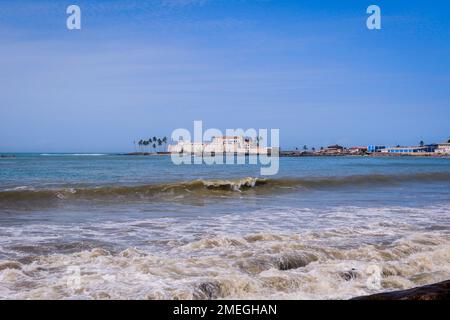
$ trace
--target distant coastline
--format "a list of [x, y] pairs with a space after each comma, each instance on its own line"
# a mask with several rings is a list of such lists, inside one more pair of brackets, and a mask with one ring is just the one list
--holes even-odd
[[255, 139], [241, 135], [242, 136], [223, 136], [213, 137], [211, 141], [207, 142], [196, 142], [180, 140], [172, 144], [168, 143], [167, 137], [160, 138], [154, 137], [148, 140], [144, 140], [134, 141], [134, 152], [124, 154], [126, 155], [164, 155], [177, 154], [205, 156], [230, 155], [276, 155], [282, 157], [326, 156], [374, 156], [379, 157], [394, 156], [445, 157], [450, 156], [450, 138], [444, 142], [427, 144], [423, 141], [413, 146], [404, 146], [398, 145], [389, 147], [384, 145], [363, 145], [346, 147], [338, 144], [317, 148], [305, 145], [301, 148], [297, 148], [289, 150], [283, 150], [278, 146], [264, 146], [262, 136]]
[[399, 154], [393, 153], [379, 153], [381, 152], [373, 153], [363, 153], [359, 154], [345, 153], [336, 153], [326, 154], [307, 152], [284, 151], [280, 153], [280, 157], [337, 157], [341, 156], [360, 157], [380, 157], [384, 158], [395, 157], [393, 158], [402, 157], [422, 157], [445, 158], [449, 158], [450, 156], [449, 154], [429, 153], [411, 153], [405, 154], [397, 153]]
[[[279, 157], [283, 157], [287, 158], [294, 157], [349, 157], [392, 158], [404, 157], [421, 158], [450, 158], [450, 154], [434, 153], [412, 153], [406, 154], [398, 153], [360, 153], [356, 154], [348, 153], [320, 153], [316, 152], [294, 151], [279, 151]], [[128, 153], [120, 153], [100, 154], [106, 156], [110, 155], [123, 156], [169, 156], [173, 153], [167, 152], [130, 152]], [[17, 154], [0, 154], [0, 159], [13, 159], [17, 158]], [[76, 154], [81, 156], [84, 154]], [[86, 154], [87, 157], [90, 154]]]
[[[359, 154], [345, 153], [321, 153], [315, 152], [293, 151], [279, 151], [279, 157], [342, 157], [346, 156], [355, 157], [378, 157], [387, 158], [391, 157], [395, 158], [400, 157], [412, 157], [445, 158], [449, 158], [450, 156], [449, 154], [430, 153], [413, 153], [409, 154], [395, 153], [363, 153]], [[154, 153], [150, 152], [132, 152], [130, 153], [120, 153], [117, 155], [130, 156], [167, 156], [173, 153], [167, 152], [158, 152]]]

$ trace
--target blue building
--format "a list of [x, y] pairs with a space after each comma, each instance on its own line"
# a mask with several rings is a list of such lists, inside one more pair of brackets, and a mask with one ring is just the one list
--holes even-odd
[[370, 145], [368, 146], [367, 147], [367, 152], [381, 152], [381, 150], [385, 149], [385, 146], [378, 146], [374, 145]]
[[430, 144], [432, 145], [419, 146], [411, 147], [394, 147], [385, 149], [383, 152], [392, 153], [425, 153], [434, 152], [435, 150], [438, 146], [434, 144]]

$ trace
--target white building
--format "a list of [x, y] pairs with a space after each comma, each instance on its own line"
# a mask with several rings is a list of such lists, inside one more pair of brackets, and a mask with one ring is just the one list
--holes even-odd
[[211, 142], [201, 143], [202, 142], [180, 141], [174, 145], [169, 145], [167, 150], [171, 153], [181, 153], [204, 154], [209, 154], [211, 155], [228, 153], [241, 154], [270, 154], [270, 148], [258, 146], [251, 138], [240, 136], [221, 136], [219, 137], [213, 137]]
[[205, 144], [196, 142], [186, 141], [181, 140], [175, 145], [169, 145], [168, 148], [168, 152], [173, 153], [202, 153], [203, 151], [204, 145]]
[[450, 143], [441, 143], [443, 144], [439, 144], [437, 148], [436, 147], [435, 152], [443, 154], [450, 154]]

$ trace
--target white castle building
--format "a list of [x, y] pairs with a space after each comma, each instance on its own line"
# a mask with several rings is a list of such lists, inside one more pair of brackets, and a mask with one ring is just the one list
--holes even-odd
[[208, 154], [212, 155], [228, 153], [241, 154], [251, 154], [255, 155], [262, 154], [270, 154], [270, 148], [260, 146], [250, 138], [241, 136], [222, 136], [218, 137], [213, 137], [211, 142], [202, 142], [180, 141], [176, 144], [167, 146], [170, 153], [175, 153]]

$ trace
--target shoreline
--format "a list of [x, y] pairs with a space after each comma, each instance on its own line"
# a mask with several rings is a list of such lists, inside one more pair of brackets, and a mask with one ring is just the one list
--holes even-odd
[[[450, 158], [450, 155], [446, 154], [438, 154], [429, 153], [423, 154], [420, 153], [414, 154], [382, 153], [381, 152], [375, 153], [362, 154], [340, 153], [319, 153], [291, 151], [282, 151], [279, 153], [279, 157], [291, 158], [300, 157], [360, 157], [390, 158], [406, 157], [433, 158]], [[155, 153], [147, 152], [133, 152], [129, 153], [121, 153], [116, 155], [129, 156], [169, 156], [173, 153], [167, 152], [159, 152]], [[235, 154], [236, 157], [239, 154]]]

